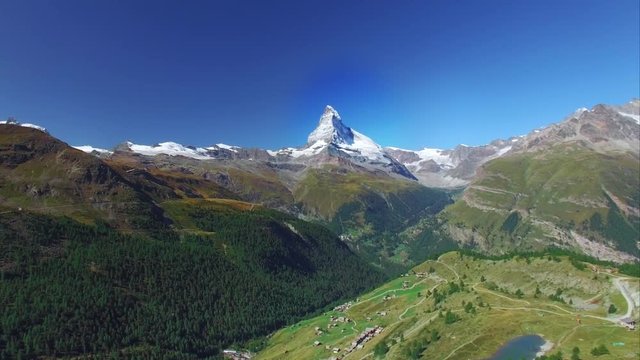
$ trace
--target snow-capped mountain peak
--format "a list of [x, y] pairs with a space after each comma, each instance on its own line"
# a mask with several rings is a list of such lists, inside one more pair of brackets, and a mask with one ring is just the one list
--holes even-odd
[[416, 179], [404, 166], [395, 159], [388, 155], [384, 149], [370, 138], [359, 132], [352, 129], [344, 124], [338, 112], [328, 104], [319, 120], [318, 125], [308, 137], [307, 144], [300, 148], [286, 148], [276, 151], [267, 151], [271, 156], [285, 158], [292, 158], [296, 161], [305, 162], [319, 166], [329, 159], [340, 159], [347, 160], [362, 167], [386, 171], [411, 179]]
[[316, 128], [308, 137], [307, 145], [315, 144], [320, 141], [324, 141], [325, 143], [344, 144], [350, 145], [353, 144], [354, 138], [353, 130], [343, 124], [340, 115], [334, 108], [329, 105], [327, 105], [322, 115]]
[[318, 125], [308, 137], [307, 145], [301, 149], [287, 149], [281, 152], [293, 157], [310, 156], [318, 154], [329, 147], [351, 157], [366, 159], [368, 161], [380, 162], [387, 164], [394, 161], [387, 156], [381, 146], [368, 137], [352, 129], [344, 124], [338, 112], [332, 106], [327, 105], [319, 120]]
[[326, 105], [325, 109], [321, 118], [321, 121], [330, 115], [331, 118], [336, 118], [340, 120], [341, 120], [341, 118], [338, 112], [330, 105]]

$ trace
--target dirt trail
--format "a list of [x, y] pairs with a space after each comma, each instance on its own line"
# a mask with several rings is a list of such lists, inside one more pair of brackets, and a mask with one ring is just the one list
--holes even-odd
[[624, 315], [619, 317], [618, 320], [627, 317], [631, 317], [635, 307], [635, 302], [624, 283], [622, 282], [627, 278], [615, 278], [613, 281], [616, 286], [620, 291], [624, 297], [627, 302], [627, 311]]

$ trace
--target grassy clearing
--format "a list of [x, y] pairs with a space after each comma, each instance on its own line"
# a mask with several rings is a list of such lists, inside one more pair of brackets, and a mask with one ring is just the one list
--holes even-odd
[[[611, 300], [619, 307], [618, 315], [626, 312], [626, 303], [612, 283], [612, 276], [600, 274], [596, 276], [589, 269], [579, 270], [563, 257], [545, 257], [526, 260], [519, 258], [498, 261], [477, 259], [448, 252], [437, 260], [430, 260], [416, 267], [405, 276], [393, 280], [353, 301], [352, 306], [343, 313], [332, 311], [279, 331], [269, 338], [267, 348], [258, 354], [257, 359], [325, 359], [335, 356], [345, 357], [344, 349], [367, 327], [382, 326], [386, 329], [359, 349], [346, 355], [347, 359], [372, 358], [375, 345], [383, 341], [390, 347], [385, 359], [474, 359], [488, 357], [510, 339], [519, 335], [538, 334], [554, 344], [551, 352], [562, 351], [566, 356], [576, 346], [581, 348], [581, 359], [591, 359], [590, 349], [601, 344], [607, 345], [612, 354], [597, 359], [639, 358], [640, 354], [640, 340], [636, 332], [631, 332], [608, 320], [606, 311]], [[354, 321], [327, 329], [331, 316], [346, 316]], [[316, 334], [316, 326], [324, 331], [320, 336]], [[332, 348], [342, 349], [338, 354], [333, 354]], [[449, 316], [456, 319], [447, 324]], [[322, 344], [314, 347], [314, 341], [318, 341]]]

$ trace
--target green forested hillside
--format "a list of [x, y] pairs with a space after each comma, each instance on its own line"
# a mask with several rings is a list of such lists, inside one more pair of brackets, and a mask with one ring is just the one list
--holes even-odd
[[96, 226], [83, 225], [67, 218], [54, 218], [29, 213], [5, 214], [0, 219], [0, 358], [102, 354], [160, 354], [186, 358], [214, 356], [227, 344], [260, 336], [338, 300], [355, 295], [381, 281], [382, 276], [358, 258], [332, 234], [320, 226], [305, 222], [274, 211], [256, 209], [245, 211], [230, 207], [174, 204], [172, 211], [195, 224], [198, 228], [179, 232], [168, 231], [149, 236], [139, 233], [124, 235], [99, 222]]
[[[420, 224], [421, 230], [432, 231], [438, 227], [436, 223], [428, 220], [451, 202], [449, 195], [444, 191], [427, 188], [413, 181], [396, 179], [386, 176], [375, 176], [365, 173], [342, 171], [338, 168], [328, 166], [323, 168], [309, 170], [305, 177], [298, 185], [294, 195], [297, 201], [307, 213], [314, 214], [323, 219], [327, 226], [342, 236], [345, 241], [362, 256], [371, 262], [380, 265], [391, 273], [402, 271], [408, 267], [426, 259], [424, 252], [420, 250], [411, 256], [406, 254], [407, 248], [431, 249], [440, 246], [441, 237], [432, 237], [425, 242], [424, 231], [415, 232], [406, 231]], [[433, 229], [425, 229], [429, 225]]]
[[[448, 221], [453, 234], [460, 240], [478, 245], [493, 252], [541, 248], [553, 244], [575, 247], [582, 252], [588, 242], [606, 244], [622, 252], [639, 257], [637, 242], [640, 237], [640, 219], [638, 211], [640, 207], [640, 170], [637, 157], [629, 153], [615, 153], [605, 154], [594, 151], [577, 144], [562, 144], [543, 151], [516, 154], [493, 160], [483, 166], [477, 178], [456, 203], [446, 209], [442, 217]], [[585, 239], [579, 244], [577, 235]]]

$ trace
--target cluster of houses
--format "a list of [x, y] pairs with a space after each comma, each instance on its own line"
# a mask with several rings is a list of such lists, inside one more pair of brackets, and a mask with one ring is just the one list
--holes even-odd
[[327, 326], [327, 329], [333, 328], [338, 326], [339, 323], [347, 323], [351, 322], [351, 319], [347, 317], [341, 316], [338, 317], [331, 315], [329, 319], [330, 320]]
[[[336, 316], [331, 315], [329, 319], [330, 320], [328, 324], [327, 325], [327, 330], [329, 330], [336, 327], [341, 323], [348, 323], [352, 321], [350, 318], [343, 316], [336, 317]], [[320, 336], [324, 334], [324, 331], [319, 327], [317, 326], [313, 329], [315, 330], [315, 334], [316, 336]], [[319, 341], [314, 341], [314, 346], [319, 346], [323, 344]], [[344, 329], [342, 329], [342, 332], [344, 332]], [[327, 344], [327, 349], [329, 349], [328, 346]]]
[[[348, 348], [344, 349], [344, 353], [340, 356], [335, 356], [330, 359], [333, 360], [339, 360], [343, 358], [349, 354], [357, 349], [362, 349], [365, 343], [369, 342], [375, 336], [381, 333], [385, 329], [381, 326], [375, 326], [377, 327], [367, 328], [354, 340]], [[331, 348], [328, 344], [325, 349], [329, 350], [335, 354], [340, 354], [341, 349], [337, 347]], [[319, 347], [320, 343], [317, 341], [313, 344]]]
[[254, 355], [247, 351], [240, 351], [228, 349], [227, 350], [223, 350], [223, 356], [225, 359], [238, 360], [250, 360], [253, 356]]
[[346, 312], [353, 304], [351, 301], [337, 306], [332, 310], [339, 312]]
[[[352, 320], [344, 316], [336, 317], [332, 315], [328, 324], [327, 325], [327, 330], [329, 330], [336, 327], [341, 323], [348, 323], [352, 321]], [[324, 334], [323, 330], [319, 327], [315, 326], [315, 334], [316, 336], [320, 336]], [[315, 344], [316, 346], [320, 344]], [[344, 329], [341, 331], [344, 332]]]
[[401, 277], [408, 277], [412, 275], [414, 275], [418, 278], [424, 278], [429, 277], [430, 273], [428, 272], [416, 272], [412, 270], [411, 269], [411, 273], [406, 273], [401, 275]]
[[376, 327], [366, 329], [351, 343], [350, 347], [345, 350], [347, 354], [357, 349], [362, 349], [365, 343], [369, 341], [374, 337], [382, 332], [384, 328], [380, 326], [374, 326]]
[[[365, 329], [351, 344], [348, 348], [344, 349], [343, 354], [336, 356], [331, 358], [331, 360], [339, 360], [343, 358], [350, 353], [358, 349], [362, 349], [365, 343], [369, 341], [374, 337], [382, 332], [384, 328], [380, 326], [376, 326], [374, 327]], [[343, 349], [336, 347], [332, 347], [326, 344], [325, 349], [332, 352], [334, 354], [340, 354]], [[321, 341], [314, 341], [314, 346], [322, 346]]]

